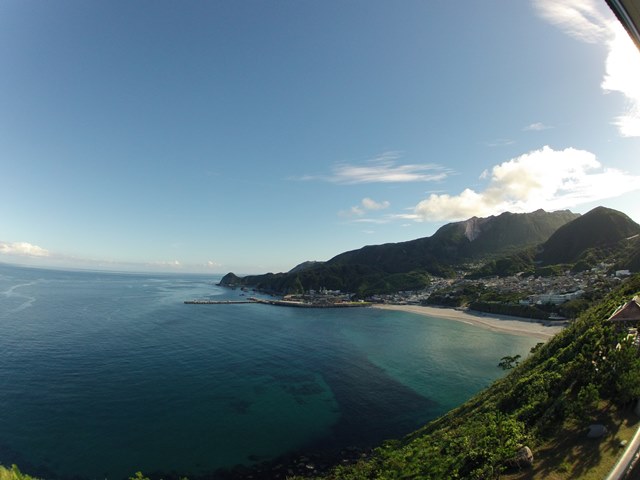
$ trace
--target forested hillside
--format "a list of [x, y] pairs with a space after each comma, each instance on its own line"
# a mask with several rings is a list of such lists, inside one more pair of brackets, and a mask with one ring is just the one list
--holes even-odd
[[248, 276], [241, 278], [229, 272], [220, 283], [226, 285], [249, 285], [267, 291], [278, 293], [301, 293], [308, 290], [324, 288], [354, 293], [362, 297], [373, 294], [422, 289], [429, 285], [431, 276], [453, 277], [461, 264], [505, 255], [529, 247], [533, 247], [547, 240], [558, 228], [576, 219], [580, 215], [567, 211], [547, 212], [540, 210], [534, 212], [518, 214], [506, 212], [496, 216], [481, 218], [474, 217], [464, 221], [451, 223], [443, 226], [432, 236], [404, 242], [365, 246], [359, 249], [342, 253], [325, 262], [307, 262], [285, 273]]

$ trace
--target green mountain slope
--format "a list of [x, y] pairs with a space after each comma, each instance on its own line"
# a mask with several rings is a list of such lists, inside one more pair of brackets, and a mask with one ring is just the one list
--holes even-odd
[[589, 269], [603, 262], [612, 265], [612, 269], [629, 269], [633, 271], [640, 271], [640, 226], [623, 213], [609, 208], [598, 207], [562, 226], [544, 242], [534, 248], [526, 248], [507, 256], [491, 259], [474, 272], [468, 278], [478, 278], [496, 275], [501, 276], [513, 275], [520, 272], [548, 275], [559, 269], [564, 270], [571, 268], [578, 271]]
[[590, 249], [612, 247], [630, 237], [640, 234], [640, 226], [623, 213], [618, 211], [603, 207], [597, 207], [573, 221], [561, 227], [542, 245], [542, 249], [537, 258], [545, 265], [564, 263], [571, 263], [575, 262]]

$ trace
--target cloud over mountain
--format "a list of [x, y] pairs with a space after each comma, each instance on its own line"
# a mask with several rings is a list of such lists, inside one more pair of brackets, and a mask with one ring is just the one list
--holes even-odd
[[516, 212], [526, 212], [541, 208], [551, 211], [575, 206], [580, 204], [617, 196], [627, 192], [640, 189], [640, 177], [635, 177], [619, 170], [603, 167], [592, 152], [571, 148], [557, 151], [545, 145], [542, 149], [533, 151], [494, 166], [490, 171], [484, 171], [480, 178], [489, 182], [483, 191], [477, 192], [468, 188], [457, 195], [433, 194], [416, 205], [412, 214], [406, 216], [421, 221], [457, 220], [475, 216], [485, 216], [507, 211]]

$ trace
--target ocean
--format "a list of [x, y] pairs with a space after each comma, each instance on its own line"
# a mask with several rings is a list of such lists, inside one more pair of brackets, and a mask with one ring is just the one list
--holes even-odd
[[0, 465], [18, 464], [22, 470], [51, 478], [124, 479], [139, 471], [202, 475], [225, 468], [273, 459], [289, 452], [373, 446], [388, 438], [398, 438], [458, 405], [505, 373], [496, 366], [502, 355], [526, 355], [538, 339], [489, 331], [464, 323], [370, 308], [340, 309], [300, 309], [254, 304], [222, 305], [186, 305], [182, 302], [196, 298], [241, 300], [244, 292], [216, 286], [217, 276], [178, 274], [143, 274], [45, 270], [0, 264]]

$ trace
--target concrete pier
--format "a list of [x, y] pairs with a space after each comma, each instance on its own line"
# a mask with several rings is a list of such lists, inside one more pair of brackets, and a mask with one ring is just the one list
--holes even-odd
[[195, 299], [191, 300], [184, 301], [184, 304], [210, 305], [215, 305], [236, 304], [257, 303], [251, 300], [209, 300], [205, 299], [201, 300]]

